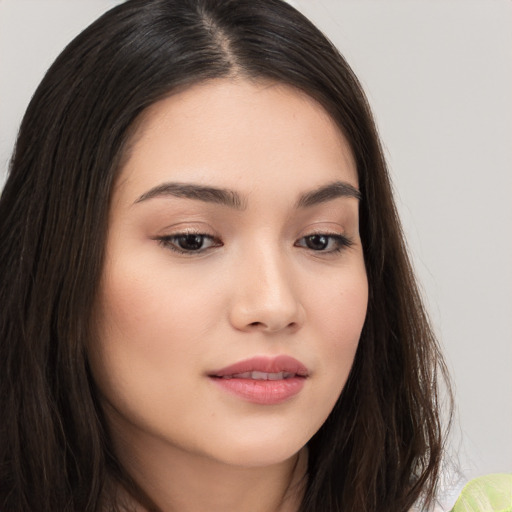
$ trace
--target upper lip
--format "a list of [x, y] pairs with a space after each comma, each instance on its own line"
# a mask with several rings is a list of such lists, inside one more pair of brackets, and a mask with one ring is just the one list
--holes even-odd
[[230, 376], [249, 372], [278, 373], [283, 372], [298, 375], [296, 376], [307, 377], [309, 373], [307, 367], [295, 358], [285, 355], [280, 355], [276, 357], [269, 357], [261, 356], [243, 360], [228, 366], [209, 373], [210, 377], [219, 377]]

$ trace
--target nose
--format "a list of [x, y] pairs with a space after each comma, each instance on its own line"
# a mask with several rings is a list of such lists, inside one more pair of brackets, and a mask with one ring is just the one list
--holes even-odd
[[285, 330], [293, 332], [299, 329], [304, 322], [305, 312], [301, 302], [297, 284], [290, 266], [277, 251], [260, 251], [240, 263], [238, 270], [235, 274], [234, 291], [230, 308], [230, 323], [238, 330], [247, 332], [258, 331], [269, 333], [273, 333]]

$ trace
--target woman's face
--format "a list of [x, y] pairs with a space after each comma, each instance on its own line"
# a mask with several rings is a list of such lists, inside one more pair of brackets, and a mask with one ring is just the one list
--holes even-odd
[[104, 269], [97, 308], [97, 339], [89, 349], [91, 367], [114, 439], [125, 439], [125, 449], [143, 450], [143, 444], [241, 466], [261, 466], [288, 459], [304, 446], [329, 415], [343, 388], [352, 365], [366, 313], [367, 281], [358, 226], [358, 183], [354, 160], [348, 145], [333, 121], [315, 101], [288, 86], [264, 82], [217, 80], [189, 88], [155, 104], [145, 114], [134, 137], [132, 150], [117, 182], [113, 195]]

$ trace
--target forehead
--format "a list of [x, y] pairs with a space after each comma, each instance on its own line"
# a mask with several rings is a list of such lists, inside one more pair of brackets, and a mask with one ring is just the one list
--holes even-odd
[[138, 121], [118, 184], [121, 188], [128, 184], [140, 192], [161, 182], [172, 181], [197, 182], [240, 189], [249, 192], [265, 181], [271, 181], [275, 188], [302, 186], [309, 188], [321, 185], [326, 182], [342, 179], [357, 187], [357, 174], [352, 151], [337, 125], [320, 104], [304, 93], [290, 86], [279, 83], [264, 81], [257, 82], [239, 79], [217, 79], [190, 87], [166, 97], [148, 108]]

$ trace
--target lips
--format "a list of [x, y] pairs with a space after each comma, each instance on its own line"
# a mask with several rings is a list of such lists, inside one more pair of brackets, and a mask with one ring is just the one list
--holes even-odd
[[225, 375], [219, 378], [227, 379], [236, 378], [244, 379], [263, 380], [280, 380], [295, 377], [296, 373], [284, 372], [273, 373], [257, 371], [253, 371], [251, 372], [247, 372], [231, 375]]
[[296, 395], [302, 390], [309, 373], [307, 368], [297, 360], [289, 356], [282, 355], [274, 358], [259, 357], [246, 360], [215, 371], [209, 374], [210, 379], [223, 390], [237, 397], [249, 402], [262, 405], [276, 405], [287, 401]]
[[253, 358], [239, 362], [211, 373], [210, 377], [227, 378], [250, 378], [258, 380], [277, 380], [296, 376], [301, 377], [308, 377], [308, 370], [301, 362], [294, 358], [286, 355], [282, 355], [273, 358], [263, 357], [259, 357]]

